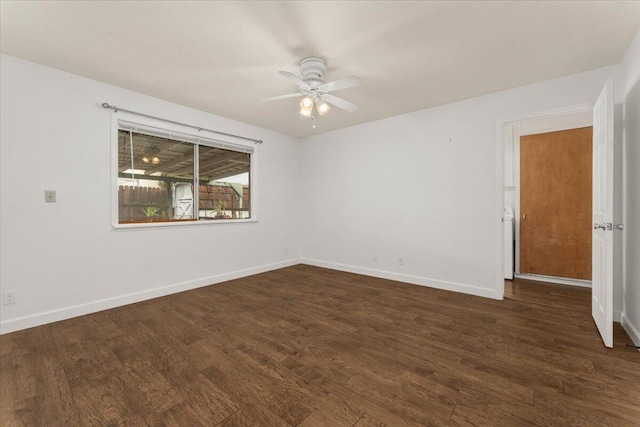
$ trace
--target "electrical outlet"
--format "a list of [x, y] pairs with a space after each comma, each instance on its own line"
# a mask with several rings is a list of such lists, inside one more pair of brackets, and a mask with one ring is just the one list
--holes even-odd
[[3, 292], [3, 305], [8, 305], [15, 304], [16, 302], [16, 291], [5, 291], [7, 292]]
[[55, 203], [56, 201], [56, 191], [54, 190], [45, 190], [45, 202], [48, 203]]
[[403, 266], [404, 264], [404, 258], [402, 257], [398, 257], [398, 264], [399, 266]]
[[285, 247], [284, 249], [284, 253], [285, 255], [288, 254], [288, 248]]
[[373, 258], [373, 262], [376, 263], [378, 262], [378, 258], [377, 255], [374, 255]]

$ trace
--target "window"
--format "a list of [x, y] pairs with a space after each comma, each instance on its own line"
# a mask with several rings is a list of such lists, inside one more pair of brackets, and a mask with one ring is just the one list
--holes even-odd
[[187, 133], [180, 133], [118, 119], [117, 141], [117, 221], [113, 222], [119, 225], [194, 222], [225, 220], [251, 220], [251, 161], [253, 148], [205, 138]]

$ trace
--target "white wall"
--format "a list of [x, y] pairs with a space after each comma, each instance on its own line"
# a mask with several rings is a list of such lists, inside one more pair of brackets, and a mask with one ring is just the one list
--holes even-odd
[[[305, 262], [340, 269], [498, 298], [502, 298], [501, 243], [501, 219], [503, 204], [503, 152], [501, 135], [497, 135], [498, 122], [508, 122], [510, 118], [583, 103], [593, 103], [607, 78], [620, 79], [620, 66], [612, 66], [378, 121], [303, 139], [301, 158], [303, 189], [302, 255]], [[404, 266], [398, 266], [397, 257], [404, 257]]]
[[635, 37], [621, 64], [624, 76], [623, 130], [624, 134], [624, 212], [623, 221], [625, 228], [623, 232], [624, 256], [624, 276], [622, 320], [623, 325], [636, 344], [640, 346], [640, 176], [640, 31]]
[[[0, 60], [1, 130], [0, 287], [2, 291], [16, 290], [17, 304], [1, 306], [1, 330], [6, 332], [208, 284], [231, 278], [297, 263], [299, 256], [299, 139], [212, 115], [8, 56], [2, 55]], [[98, 106], [103, 102], [174, 120], [264, 140], [256, 149], [259, 222], [244, 224], [220, 224], [133, 231], [114, 231], [110, 224], [110, 112]], [[44, 189], [57, 190], [57, 203], [44, 204]]]

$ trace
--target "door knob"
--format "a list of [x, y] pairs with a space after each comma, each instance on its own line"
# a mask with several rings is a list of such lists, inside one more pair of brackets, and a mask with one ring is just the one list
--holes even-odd
[[593, 229], [595, 230], [599, 229], [606, 230], [606, 228], [607, 228], [605, 224], [594, 224]]
[[622, 224], [619, 224], [615, 225], [609, 222], [610, 223], [606, 223], [606, 230], [610, 231], [615, 230], [623, 230], [623, 228], [624, 228]]

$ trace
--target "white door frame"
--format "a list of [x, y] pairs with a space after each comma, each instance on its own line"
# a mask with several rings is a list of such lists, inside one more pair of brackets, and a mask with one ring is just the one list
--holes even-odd
[[[504, 227], [501, 226], [501, 221], [503, 214], [505, 200], [504, 195], [504, 180], [505, 168], [504, 153], [505, 149], [504, 130], [505, 125], [533, 119], [539, 119], [571, 114], [588, 112], [593, 110], [592, 104], [588, 103], [584, 103], [530, 113], [501, 118], [496, 121], [496, 160], [498, 164], [496, 178], [498, 195], [497, 200], [496, 212], [500, 222], [499, 231], [499, 242], [504, 242]], [[499, 299], [504, 299], [504, 245], [501, 244], [501, 248], [498, 252], [499, 280], [496, 297]], [[516, 188], [515, 202], [516, 210], [514, 217], [516, 233], [519, 233], [519, 223], [520, 219], [519, 210], [519, 177], [514, 177], [514, 184]], [[516, 253], [516, 261], [519, 265], [518, 253]], [[515, 251], [519, 251], [518, 247]]]

